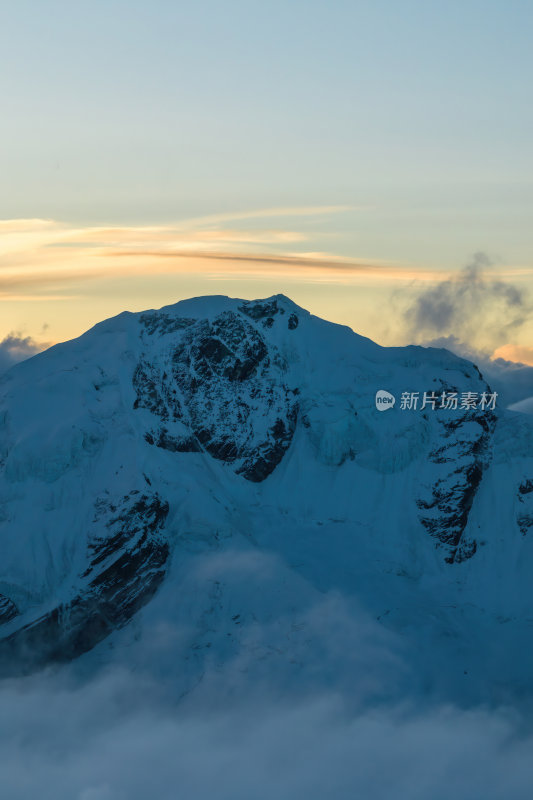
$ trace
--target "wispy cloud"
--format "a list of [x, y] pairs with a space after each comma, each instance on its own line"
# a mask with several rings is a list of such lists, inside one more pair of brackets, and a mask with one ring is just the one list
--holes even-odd
[[[248, 278], [307, 277], [312, 281], [325, 280], [336, 282], [358, 279], [386, 280], [434, 279], [435, 272], [411, 269], [402, 264], [384, 263], [370, 259], [342, 258], [316, 246], [331, 241], [332, 231], [320, 228], [319, 219], [355, 210], [352, 206], [320, 206], [316, 207], [278, 208], [201, 217], [167, 225], [107, 226], [74, 226], [52, 220], [5, 220], [0, 222], [0, 299], [8, 300], [71, 296], [80, 283], [94, 279], [177, 274], [231, 279], [244, 276]], [[308, 217], [317, 221], [312, 230], [293, 228], [288, 221]], [[236, 226], [236, 222], [254, 220], [254, 227]], [[272, 227], [273, 219], [278, 220], [278, 227]]]
[[[102, 226], [76, 226], [52, 220], [36, 219], [0, 221], [0, 300], [8, 301], [70, 298], [81, 291], [81, 284], [94, 279], [121, 279], [126, 277], [189, 276], [196, 278], [266, 280], [282, 278], [334, 283], [369, 282], [374, 283], [420, 281], [426, 283], [441, 282], [440, 295], [446, 283], [447, 273], [400, 262], [388, 262], [362, 257], [347, 258], [328, 251], [335, 236], [325, 221], [335, 215], [356, 211], [353, 206], [320, 206], [316, 207], [280, 208], [206, 216], [164, 225]], [[290, 222], [307, 218], [314, 220], [314, 225], [293, 226]], [[236, 224], [254, 220], [253, 227]]]
[[194, 226], [200, 226], [206, 224], [213, 224], [251, 219], [256, 219], [298, 217], [305, 217], [328, 216], [350, 211], [368, 210], [370, 206], [336, 205], [326, 205], [322, 206], [281, 207], [210, 215], [190, 219], [187, 223]]

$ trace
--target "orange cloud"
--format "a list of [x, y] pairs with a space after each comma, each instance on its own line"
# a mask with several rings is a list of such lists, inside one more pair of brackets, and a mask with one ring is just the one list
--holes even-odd
[[[272, 218], [293, 219], [310, 216], [318, 221], [323, 217], [355, 209], [347, 206], [323, 206], [305, 208], [283, 208], [208, 216], [166, 225], [108, 226], [75, 226], [53, 220], [32, 219], [0, 221], [0, 299], [9, 300], [69, 297], [80, 291], [80, 284], [94, 280], [157, 276], [191, 276], [209, 281], [213, 279], [275, 280], [279, 278], [343, 284], [355, 283], [378, 284], [417, 281], [430, 282], [442, 280], [448, 273], [432, 269], [362, 258], [344, 258], [316, 249], [316, 243], [330, 240], [331, 234], [316, 227], [312, 234], [295, 228], [271, 227]], [[255, 220], [253, 229], [237, 227], [235, 222]], [[260, 227], [261, 219], [268, 220], [269, 227]]]
[[501, 358], [508, 361], [519, 362], [533, 367], [533, 346], [507, 344], [500, 347], [493, 353], [492, 359]]
[[[438, 274], [428, 270], [414, 270], [398, 264], [388, 264], [365, 259], [347, 259], [309, 249], [310, 234], [297, 230], [271, 227], [247, 229], [223, 226], [241, 219], [279, 218], [338, 213], [348, 207], [277, 209], [200, 218], [173, 225], [129, 226], [74, 226], [51, 220], [0, 220], [0, 299], [35, 299], [42, 295], [72, 295], [73, 288], [82, 282], [98, 279], [161, 275], [191, 275], [209, 280], [214, 277], [259, 279], [304, 277], [311, 281], [345, 282], [356, 280], [433, 280]], [[331, 234], [317, 231], [312, 234], [314, 240], [327, 239]]]

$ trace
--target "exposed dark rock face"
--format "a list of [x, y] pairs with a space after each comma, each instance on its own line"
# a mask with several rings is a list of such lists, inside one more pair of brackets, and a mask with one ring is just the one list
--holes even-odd
[[423, 512], [420, 517], [422, 524], [446, 551], [445, 560], [449, 563], [458, 563], [472, 557], [477, 549], [477, 542], [473, 539], [467, 539], [464, 535], [472, 505], [486, 468], [490, 461], [490, 444], [497, 417], [491, 412], [469, 412], [452, 417], [439, 409], [440, 419], [442, 444], [429, 454], [429, 461], [438, 467], [439, 476], [430, 488], [417, 501], [418, 508]]
[[152, 597], [164, 578], [170, 551], [164, 527], [169, 510], [168, 504], [157, 495], [141, 494], [136, 489], [115, 504], [105, 498], [97, 501], [94, 523], [100, 533], [93, 536], [89, 543], [89, 566], [82, 576], [83, 590], [76, 596], [14, 632], [0, 642], [0, 661], [4, 674], [15, 673], [36, 668], [45, 663], [70, 660], [91, 649], [113, 630], [122, 626]]
[[276, 299], [265, 302], [249, 302], [245, 303], [239, 307], [239, 311], [245, 314], [255, 321], [267, 318], [274, 320], [273, 319], [276, 314], [285, 315], [285, 309], [279, 305]]
[[192, 435], [178, 436], [169, 434], [168, 430], [163, 427], [154, 433], [148, 432], [145, 436], [145, 440], [150, 444], [154, 444], [158, 447], [173, 452], [203, 452], [201, 447], [196, 437]]
[[523, 482], [519, 487], [518, 491], [520, 495], [525, 495], [533, 493], [533, 480], [529, 479]]
[[182, 318], [160, 311], [149, 311], [144, 313], [140, 317], [140, 323], [149, 337], [156, 333], [160, 335], [177, 332], [195, 323], [195, 319]]
[[533, 479], [526, 479], [518, 486], [517, 498], [521, 507], [517, 517], [517, 523], [520, 531], [524, 536], [533, 531]]
[[517, 520], [520, 531], [524, 536], [530, 532], [533, 528], [533, 514], [522, 514], [517, 517]]
[[[274, 316], [286, 312], [273, 302], [241, 305], [242, 315], [230, 311], [221, 313], [212, 321], [200, 320], [181, 329], [181, 334], [168, 353], [168, 362], [163, 364], [146, 354], [135, 370], [133, 382], [137, 397], [133, 407], [147, 409], [164, 425], [156, 424], [145, 434], [146, 442], [176, 452], [206, 452], [217, 459], [233, 465], [236, 472], [251, 481], [263, 481], [282, 459], [292, 440], [298, 415], [297, 391], [289, 388], [284, 381], [285, 365], [279, 353], [245, 317], [272, 325]], [[151, 316], [149, 330], [156, 332], [168, 329]]]
[[170, 388], [167, 374], [160, 371], [157, 365], [142, 362], [136, 367], [133, 378], [133, 384], [136, 391], [137, 397], [134, 403], [134, 408], [144, 408], [150, 411], [162, 421], [166, 421], [170, 419], [179, 420], [182, 416], [180, 404], [175, 391]]
[[0, 625], [8, 622], [15, 618], [19, 614], [18, 610], [16, 606], [9, 598], [2, 594], [0, 594]]

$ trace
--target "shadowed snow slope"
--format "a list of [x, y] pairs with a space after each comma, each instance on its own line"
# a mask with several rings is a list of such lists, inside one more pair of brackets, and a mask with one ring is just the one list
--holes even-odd
[[[490, 392], [476, 366], [444, 350], [418, 347], [383, 348], [344, 327], [324, 322], [280, 295], [253, 303], [219, 296], [193, 299], [155, 311], [122, 314], [9, 370], [0, 380], [0, 654], [2, 674], [19, 674], [53, 661], [80, 659], [85, 664], [146, 658], [146, 646], [189, 692], [213, 666], [212, 676], [238, 667], [291, 686], [303, 676], [332, 685], [346, 681], [364, 629], [351, 623], [352, 603], [364, 612], [379, 651], [381, 630], [394, 637], [408, 664], [413, 664], [429, 686], [472, 700], [528, 689], [533, 672], [531, 576], [533, 572], [533, 420], [526, 414], [475, 409], [401, 409], [401, 392]], [[397, 396], [396, 405], [385, 413], [376, 410], [375, 395], [381, 388]], [[338, 626], [338, 652], [323, 653], [322, 630]]]

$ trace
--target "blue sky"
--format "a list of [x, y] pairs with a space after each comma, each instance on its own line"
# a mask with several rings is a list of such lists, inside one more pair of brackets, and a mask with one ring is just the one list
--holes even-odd
[[[533, 4], [525, 0], [322, 2], [162, 2], [101, 0], [70, 2], [19, 0], [0, 6], [2, 124], [0, 128], [0, 220], [43, 219], [76, 226], [157, 225], [275, 209], [343, 206], [346, 210], [320, 218], [299, 216], [297, 231], [305, 237], [289, 251], [384, 262], [404, 268], [456, 270], [477, 250], [486, 251], [502, 270], [522, 270], [519, 280], [531, 282], [533, 232], [533, 105], [531, 101]], [[294, 215], [241, 218], [238, 228], [295, 233]], [[263, 243], [258, 250], [289, 252], [283, 243]]]

